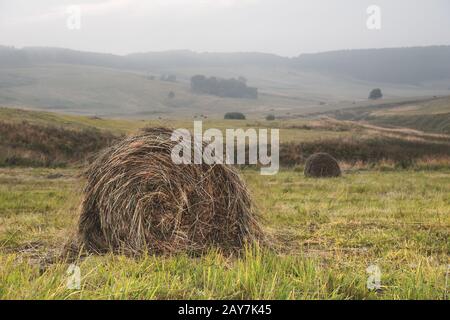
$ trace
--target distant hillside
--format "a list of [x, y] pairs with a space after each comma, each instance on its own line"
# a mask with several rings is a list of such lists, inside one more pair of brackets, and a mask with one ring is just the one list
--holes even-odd
[[331, 73], [363, 80], [388, 83], [419, 84], [427, 81], [446, 80], [450, 79], [450, 46], [433, 46], [431, 47], [399, 48], [385, 49], [352, 50], [329, 52], [314, 54], [306, 54], [302, 55], [293, 61], [293, 65], [301, 69]]
[[203, 115], [222, 117], [228, 111], [263, 112], [272, 109], [287, 109], [300, 108], [309, 102], [305, 99], [287, 96], [262, 94], [259, 99], [245, 99], [225, 98], [192, 93], [188, 81], [175, 83], [159, 80], [158, 73], [154, 74], [155, 78], [151, 79], [147, 74], [123, 70], [98, 67], [63, 64], [54, 64], [0, 69], [0, 106], [26, 108], [31, 108], [75, 114], [144, 119], [174, 116], [191, 118], [195, 115]]
[[[302, 56], [293, 59], [265, 53], [197, 53], [189, 51], [175, 51], [152, 53], [140, 53], [122, 56], [54, 48], [30, 48], [18, 49], [0, 46], [0, 106], [34, 108], [76, 114], [139, 118], [182, 117], [204, 116], [221, 118], [227, 112], [240, 112], [256, 115], [272, 113], [278, 116], [286, 116], [346, 108], [350, 106], [366, 105], [369, 92], [374, 88], [382, 88], [385, 100], [389, 101], [413, 97], [443, 95], [450, 93], [450, 58], [449, 47], [437, 47], [344, 51]], [[190, 90], [190, 78], [195, 75], [227, 79], [245, 78], [247, 86], [257, 89], [259, 99], [241, 99], [240, 95], [230, 97], [196, 94]], [[161, 81], [161, 75], [174, 75], [178, 82]]]
[[186, 50], [140, 53], [123, 56], [108, 54], [78, 51], [60, 48], [28, 47], [21, 49], [17, 49], [10, 47], [0, 46], [0, 66], [6, 67], [11, 66], [28, 66], [38, 64], [52, 64], [56, 63], [82, 65], [86, 65], [141, 70], [158, 70], [167, 68], [186, 67], [213, 67], [250, 66], [268, 67], [289, 65], [290, 59], [271, 54], [259, 53], [197, 53]]
[[179, 68], [222, 67], [252, 66], [264, 69], [278, 67], [284, 67], [299, 70], [334, 74], [366, 81], [377, 82], [412, 84], [416, 85], [428, 81], [450, 80], [450, 46], [431, 46], [427, 47], [352, 50], [328, 52], [313, 54], [303, 54], [296, 58], [292, 59], [271, 54], [257, 53], [197, 53], [185, 50], [160, 52], [138, 53], [124, 56], [87, 52], [83, 52], [65, 49], [32, 47], [21, 49], [16, 49], [9, 47], [0, 47], [0, 66], [27, 66], [37, 64], [52, 64], [56, 63], [97, 66], [147, 71]]
[[125, 68], [126, 64], [123, 57], [110, 54], [84, 52], [60, 48], [30, 47], [22, 49], [17, 49], [12, 47], [0, 46], [0, 67], [23, 67], [44, 64], [63, 64], [86, 65], [99, 66], [115, 68]]
[[340, 110], [330, 113], [334, 117], [339, 120], [363, 121], [375, 125], [390, 128], [408, 128], [427, 132], [445, 134], [450, 134], [450, 97], [446, 97], [422, 101], [413, 101], [398, 103], [390, 103], [378, 105]]
[[128, 67], [138, 69], [158, 69], [162, 68], [193, 67], [224, 67], [247, 66], [255, 66], [265, 68], [272, 67], [289, 66], [291, 59], [271, 54], [259, 53], [197, 53], [186, 50], [178, 51], [156, 52], [131, 54], [124, 57]]

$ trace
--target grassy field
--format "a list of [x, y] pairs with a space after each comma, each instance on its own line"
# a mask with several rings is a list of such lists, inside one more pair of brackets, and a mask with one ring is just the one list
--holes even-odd
[[[283, 170], [274, 177], [260, 176], [257, 170], [243, 168], [243, 174], [257, 206], [269, 245], [250, 244], [240, 257], [227, 257], [214, 250], [202, 257], [176, 256], [146, 256], [136, 259], [123, 256], [92, 256], [76, 261], [81, 271], [81, 290], [67, 290], [69, 261], [54, 261], [64, 246], [75, 234], [84, 181], [80, 176], [80, 162], [54, 168], [20, 166], [0, 168], [0, 299], [175, 299], [179, 298], [256, 299], [448, 299], [450, 242], [450, 161], [448, 155], [450, 137], [443, 133], [430, 133], [401, 128], [389, 128], [354, 121], [291, 119], [269, 122], [251, 118], [245, 121], [226, 121], [204, 120], [204, 128], [280, 128], [282, 144], [295, 146], [290, 151], [297, 152], [296, 144], [312, 148], [333, 148], [344, 160], [349, 152], [367, 153], [393, 156], [370, 164], [359, 161], [340, 161], [345, 173], [341, 179], [304, 179], [301, 163]], [[147, 121], [116, 120], [0, 108], [0, 121], [19, 127], [26, 120], [25, 128], [53, 128], [77, 132], [90, 131], [95, 142], [101, 142], [93, 132], [98, 131], [99, 137], [110, 134], [128, 134], [144, 126], [164, 126], [192, 128], [192, 119]], [[381, 290], [373, 291], [367, 289], [369, 266], [378, 266], [381, 271]], [[21, 140], [22, 156], [37, 150], [35, 138], [22, 135]], [[398, 154], [418, 160], [404, 169], [395, 159]], [[0, 150], [17, 149], [17, 141], [0, 141]], [[374, 139], [382, 143], [368, 145]], [[48, 140], [58, 144], [65, 144], [58, 140]], [[60, 151], [52, 149], [58, 159]]]
[[57, 167], [79, 166], [91, 161], [93, 155], [101, 149], [111, 144], [121, 136], [131, 134], [145, 127], [164, 127], [193, 129], [194, 120], [201, 120], [203, 129], [216, 128], [223, 132], [227, 129], [261, 129], [271, 128], [280, 130], [280, 164], [285, 167], [293, 167], [304, 164], [305, 159], [314, 152], [328, 152], [340, 161], [352, 165], [370, 167], [388, 164], [394, 167], [414, 167], [424, 162], [430, 164], [431, 159], [434, 164], [447, 163], [450, 158], [450, 135], [443, 133], [431, 133], [403, 128], [382, 127], [365, 122], [345, 121], [324, 117], [312, 119], [280, 119], [269, 121], [252, 118], [243, 121], [233, 120], [191, 119], [138, 121], [76, 116], [18, 109], [0, 108], [0, 167], [10, 166]]
[[[3, 68], [0, 74], [0, 105], [12, 107], [31, 107], [35, 109], [83, 115], [140, 119], [176, 118], [203, 114], [211, 118], [220, 119], [226, 111], [237, 111], [255, 115], [273, 113], [279, 116], [334, 110], [350, 106], [366, 106], [369, 91], [382, 84], [360, 81], [345, 77], [338, 77], [315, 72], [307, 72], [280, 67], [249, 67], [237, 66], [232, 68], [226, 67], [177, 67], [150, 72], [135, 72], [123, 69], [115, 69], [97, 66], [58, 64], [38, 64], [30, 66]], [[258, 87], [260, 94], [258, 100], [224, 98], [193, 94], [190, 90], [190, 78], [198, 74], [227, 78], [244, 76], [249, 80], [249, 85]], [[431, 96], [444, 92], [424, 86], [396, 85], [386, 83], [382, 85], [386, 100], [404, 99], [404, 97]], [[176, 74], [179, 82], [173, 83], [158, 80], [162, 74]], [[170, 92], [175, 94], [175, 98], [167, 98]]]
[[340, 120], [353, 120], [364, 121], [379, 126], [407, 128], [429, 132], [450, 134], [450, 97], [434, 97], [436, 98], [415, 101], [394, 103], [387, 103], [379, 105], [368, 106], [361, 108], [353, 108], [337, 111], [333, 114]]
[[[262, 88], [259, 100], [223, 98], [205, 95], [198, 95], [190, 92], [190, 77], [204, 71], [197, 70], [189, 72], [181, 77], [180, 72], [173, 72], [178, 75], [178, 83], [159, 81], [160, 74], [153, 73], [154, 80], [149, 79], [149, 74], [90, 66], [61, 65], [39, 65], [30, 67], [14, 68], [5, 68], [0, 76], [0, 104], [11, 106], [31, 106], [37, 109], [62, 112], [69, 112], [73, 114], [111, 116], [137, 119], [141, 118], [176, 117], [183, 115], [206, 114], [210, 116], [223, 116], [223, 110], [242, 111], [252, 113], [276, 109], [282, 112], [314, 107], [319, 107], [319, 101], [328, 100], [325, 95], [318, 94], [313, 97], [307, 96], [300, 90], [293, 92], [284, 92], [280, 89], [267, 90]], [[282, 73], [257, 75], [257, 77], [271, 77], [270, 87], [278, 87], [283, 86], [284, 82], [278, 83], [279, 76], [287, 76], [288, 72]], [[358, 88], [365, 96], [369, 89], [366, 87]], [[287, 81], [296, 83], [301, 76]], [[212, 75], [220, 75], [220, 71], [214, 70]], [[172, 98], [167, 98], [170, 92], [176, 95]]]
[[[200, 258], [184, 256], [166, 257], [147, 256], [137, 259], [111, 255], [91, 256], [76, 263], [80, 268], [82, 277], [81, 290], [70, 290], [66, 288], [68, 263], [49, 263], [49, 257], [56, 254], [75, 231], [82, 184], [75, 169], [0, 169], [0, 299], [16, 298], [21, 299], [175, 299], [179, 298], [264, 299], [445, 299], [450, 249], [450, 169], [433, 170], [377, 171], [348, 171], [341, 179], [323, 180], [306, 179], [298, 170], [286, 170], [270, 178], [260, 176], [257, 171], [246, 169], [243, 173], [261, 213], [264, 229], [272, 241], [270, 247], [252, 245], [247, 248], [241, 257], [226, 257], [214, 251]], [[365, 270], [371, 265], [377, 265], [381, 271], [381, 290], [371, 292], [366, 286], [369, 275]], [[60, 174], [59, 179], [48, 179], [56, 174]]]

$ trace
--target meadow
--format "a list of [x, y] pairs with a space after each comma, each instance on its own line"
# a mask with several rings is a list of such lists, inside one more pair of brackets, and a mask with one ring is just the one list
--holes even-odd
[[[260, 176], [256, 170], [244, 170], [243, 174], [258, 206], [265, 231], [271, 240], [269, 245], [249, 245], [240, 257], [225, 256], [214, 250], [202, 257], [149, 255], [138, 258], [111, 255], [86, 257], [75, 262], [81, 269], [81, 290], [67, 290], [69, 262], [51, 260], [75, 232], [82, 184], [76, 169], [0, 169], [0, 299], [251, 299], [446, 299], [447, 295], [450, 213], [450, 169], [427, 171], [418, 170], [390, 171], [349, 171], [340, 179], [307, 179], [297, 170], [286, 170], [270, 178]], [[373, 264], [381, 269], [381, 289], [374, 291], [366, 289], [370, 274], [366, 270]], [[57, 173], [61, 176], [56, 179], [48, 178]]]
[[[242, 174], [252, 194], [267, 240], [264, 244], [249, 244], [239, 256], [227, 256], [214, 249], [201, 257], [184, 254], [172, 256], [147, 255], [137, 258], [111, 254], [83, 256], [73, 261], [58, 259], [63, 248], [75, 236], [84, 180], [81, 176], [84, 161], [68, 162], [61, 166], [4, 165], [0, 170], [0, 299], [448, 299], [450, 251], [450, 162], [446, 154], [448, 150], [448, 136], [414, 131], [383, 128], [347, 121], [296, 119], [274, 122], [253, 119], [243, 122], [206, 120], [205, 127], [280, 127], [282, 143], [308, 142], [323, 148], [339, 140], [366, 142], [370, 138], [394, 138], [403, 141], [397, 149], [387, 150], [395, 155], [414, 149], [405, 142], [426, 143], [428, 154], [415, 154], [415, 161], [406, 166], [399, 165], [395, 156], [373, 162], [340, 160], [344, 177], [333, 179], [310, 179], [303, 176], [301, 161], [285, 167], [275, 176], [261, 176], [256, 168], [242, 168]], [[0, 109], [1, 120], [18, 125], [24, 120], [33, 125], [64, 127], [75, 132], [94, 129], [101, 136], [128, 134], [145, 125], [164, 125], [163, 121], [140, 121], [97, 119], [36, 112]], [[70, 263], [81, 268], [81, 289], [67, 289]], [[381, 271], [381, 287], [376, 290], [368, 290], [374, 265]], [[171, 126], [190, 128], [193, 120], [181, 120]], [[25, 137], [21, 147], [32, 147], [33, 140]], [[377, 145], [370, 149], [358, 149], [378, 152], [383, 146]], [[2, 151], [13, 147], [2, 140]], [[101, 144], [103, 139], [93, 139]], [[26, 157], [26, 150], [19, 154]]]
[[[274, 112], [285, 115], [297, 113], [302, 114], [320, 111], [334, 110], [351, 106], [367, 106], [367, 96], [376, 83], [360, 81], [341, 76], [338, 81], [333, 77], [316, 72], [296, 70], [291, 68], [268, 66], [263, 63], [260, 67], [240, 65], [233, 66], [177, 67], [156, 68], [151, 72], [125, 69], [109, 68], [99, 65], [79, 65], [61, 63], [44, 63], [15, 67], [3, 67], [0, 76], [0, 106], [21, 107], [25, 106], [41, 110], [79, 115], [98, 115], [102, 117], [131, 118], [168, 118], [175, 119], [181, 116], [189, 116], [195, 113], [215, 117], [223, 115], [224, 110], [239, 111], [254, 115]], [[242, 75], [249, 79], [249, 85], [258, 87], [261, 91], [258, 100], [225, 98], [190, 93], [190, 78], [197, 74], [227, 78], [237, 78]], [[384, 83], [385, 98], [394, 101], [408, 97], [427, 96], [446, 93], [446, 90], [435, 90], [429, 87]], [[178, 75], [177, 82], [160, 81], [160, 76], [168, 73]], [[175, 97], [169, 98], [170, 91], [174, 93]]]

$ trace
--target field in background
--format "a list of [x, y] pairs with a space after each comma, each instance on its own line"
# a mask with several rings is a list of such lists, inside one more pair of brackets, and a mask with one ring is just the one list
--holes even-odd
[[[386, 99], [393, 101], [402, 100], [406, 97], [431, 96], [437, 94], [446, 94], [445, 90], [435, 90], [428, 86], [419, 86], [376, 83], [280, 67], [205, 67], [165, 69], [157, 72], [134, 71], [93, 66], [62, 64], [39, 64], [31, 66], [25, 66], [12, 68], [2, 67], [0, 75], [0, 105], [19, 108], [28, 108], [81, 115], [138, 119], [147, 119], [191, 117], [195, 115], [204, 115], [210, 118], [221, 119], [224, 113], [236, 111], [254, 115], [274, 113], [278, 116], [286, 116], [339, 109], [350, 106], [364, 106], [368, 104], [367, 98], [373, 87], [382, 87]], [[259, 96], [258, 100], [225, 98], [190, 93], [190, 78], [197, 74], [229, 78], [243, 76], [248, 79], [248, 84], [259, 88]], [[160, 76], [170, 72], [179, 76], [176, 83], [160, 81]], [[174, 98], [169, 98], [170, 92], [174, 92]]]
[[[2, 163], [0, 170], [0, 299], [14, 298], [77, 299], [81, 298], [156, 299], [198, 298], [253, 299], [448, 299], [446, 284], [450, 251], [450, 137], [443, 132], [433, 133], [399, 127], [376, 125], [364, 119], [349, 121], [316, 116], [312, 119], [303, 118], [266, 121], [261, 116], [242, 121], [231, 121], [204, 119], [204, 127], [231, 128], [273, 127], [281, 129], [282, 157], [293, 162], [274, 177], [262, 177], [256, 169], [244, 168], [243, 173], [262, 218], [263, 227], [271, 240], [270, 247], [249, 246], [242, 257], [226, 257], [214, 251], [203, 257], [195, 258], [186, 256], [129, 258], [121, 256], [92, 256], [77, 262], [82, 272], [82, 290], [68, 290], [66, 286], [69, 263], [52, 261], [66, 241], [74, 234], [84, 181], [79, 175], [84, 160], [116, 137], [134, 132], [144, 126], [192, 127], [193, 119], [175, 120], [117, 120], [0, 108], [0, 122], [15, 126], [15, 132], [31, 127], [52, 137], [56, 131], [68, 140], [52, 140], [45, 145], [51, 150], [39, 150], [39, 145], [33, 134], [23, 134], [21, 140], [7, 130], [1, 135], [0, 148], [3, 156], [12, 150], [21, 158], [29, 158], [32, 151], [57, 159], [68, 154], [64, 166], [41, 164], [42, 168], [28, 168], [36, 163]], [[318, 180], [304, 178], [302, 173], [303, 153], [325, 150], [337, 155], [344, 170], [343, 178]], [[376, 292], [367, 289], [367, 268], [372, 265], [380, 267], [382, 288]], [[98, 144], [89, 145], [92, 149], [72, 143], [86, 134]], [[53, 149], [51, 144], [67, 146], [66, 150]], [[73, 151], [81, 158], [74, 159], [69, 156]], [[368, 157], [374, 161], [364, 162], [362, 157]], [[404, 164], [405, 158], [415, 160]]]
[[422, 100], [401, 102], [397, 103], [385, 103], [377, 105], [368, 106], [361, 108], [351, 108], [328, 113], [332, 116], [342, 120], [363, 121], [375, 125], [393, 128], [397, 127], [406, 128], [435, 133], [441, 133], [450, 134], [450, 97], [435, 97], [437, 98]]
[[329, 152], [339, 160], [351, 166], [368, 167], [389, 164], [394, 167], [399, 166], [403, 168], [413, 167], [419, 163], [440, 163], [448, 161], [450, 157], [450, 135], [443, 133], [429, 133], [401, 127], [381, 126], [362, 120], [358, 121], [338, 120], [325, 116], [315, 116], [311, 118], [288, 118], [272, 121], [267, 121], [260, 117], [250, 117], [245, 121], [233, 120], [219, 120], [199, 118], [188, 118], [177, 120], [118, 120], [96, 117], [86, 117], [43, 112], [4, 108], [0, 108], [0, 152], [0, 166], [7, 165], [57, 167], [72, 165], [81, 165], [98, 151], [123, 135], [126, 135], [148, 126], [157, 127], [185, 128], [193, 130], [193, 120], [202, 120], [204, 129], [217, 128], [223, 131], [228, 128], [256, 129], [265, 128], [275, 128], [280, 130], [280, 162], [283, 167], [292, 167], [302, 165], [307, 157], [315, 152]]

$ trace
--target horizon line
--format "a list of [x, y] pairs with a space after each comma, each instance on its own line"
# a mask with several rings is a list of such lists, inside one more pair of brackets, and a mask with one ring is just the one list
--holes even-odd
[[198, 51], [191, 49], [172, 49], [162, 50], [133, 52], [125, 54], [121, 54], [108, 52], [96, 51], [55, 46], [19, 46], [0, 44], [0, 48], [3, 47], [19, 50], [34, 49], [49, 49], [64, 50], [85, 53], [89, 53], [126, 57], [132, 55], [159, 53], [177, 53], [186, 52], [196, 54], [257, 54], [274, 56], [287, 59], [297, 58], [303, 55], [309, 55], [329, 53], [351, 51], [381, 50], [398, 49], [432, 48], [435, 47], [450, 47], [450, 44], [417, 45], [409, 46], [374, 47], [364, 48], [353, 48], [308, 52], [300, 53], [297, 55], [291, 56], [283, 55], [275, 53], [259, 51]]

